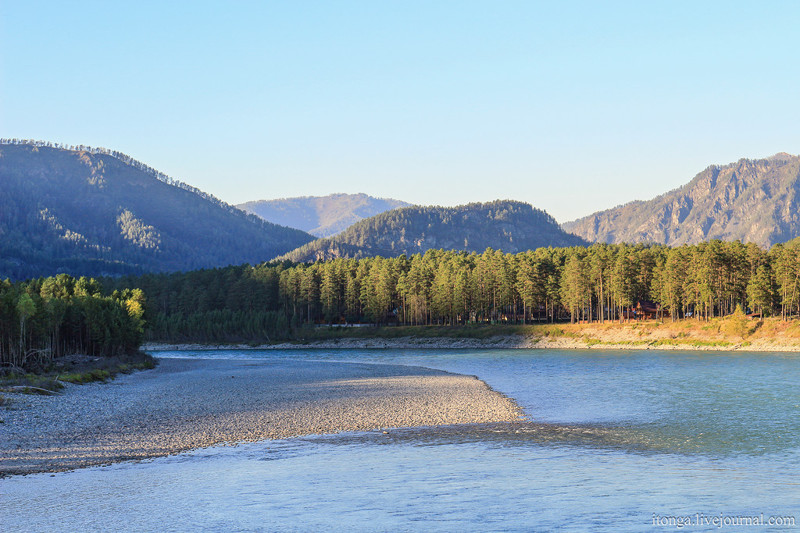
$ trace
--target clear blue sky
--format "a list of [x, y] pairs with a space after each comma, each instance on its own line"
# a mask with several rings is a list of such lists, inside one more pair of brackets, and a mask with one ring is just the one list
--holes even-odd
[[448, 205], [501, 198], [525, 200], [564, 221], [634, 199], [646, 199], [686, 182], [707, 165], [800, 150], [800, 2], [779, 2], [397, 2], [47, 2], [0, 0], [0, 135], [114, 148], [229, 202], [336, 192], [360, 192], [418, 203]]

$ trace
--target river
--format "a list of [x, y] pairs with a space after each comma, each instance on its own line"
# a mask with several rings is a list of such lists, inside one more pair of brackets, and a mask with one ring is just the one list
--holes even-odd
[[0, 480], [0, 499], [4, 511], [0, 528], [9, 531], [79, 530], [224, 531], [295, 531], [326, 530], [369, 531], [565, 531], [722, 530], [741, 529], [736, 524], [757, 523], [750, 530], [792, 531], [791, 520], [800, 520], [800, 362], [793, 354], [582, 350], [319, 350], [247, 351], [156, 352], [159, 357], [269, 358], [418, 365], [477, 376], [523, 406], [529, 420], [521, 423], [407, 429], [308, 437], [210, 448], [155, 460]]

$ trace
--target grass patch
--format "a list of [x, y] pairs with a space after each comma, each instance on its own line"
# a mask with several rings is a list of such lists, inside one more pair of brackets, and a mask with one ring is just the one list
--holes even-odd
[[88, 372], [80, 373], [72, 373], [62, 374], [58, 376], [58, 379], [65, 382], [77, 384], [82, 384], [100, 381], [105, 382], [111, 378], [111, 374], [109, 371], [101, 369], [95, 369]]
[[314, 327], [304, 326], [296, 330], [294, 342], [299, 343], [318, 341], [335, 341], [341, 339], [391, 339], [407, 337], [436, 339], [437, 338], [466, 339], [488, 339], [495, 337], [519, 336], [533, 338], [557, 337], [578, 338], [582, 336], [579, 329], [572, 328], [570, 324], [469, 324], [448, 326], [443, 325], [394, 326], [341, 327], [337, 326], [327, 327]]
[[644, 340], [621, 340], [619, 341], [600, 341], [600, 345], [601, 344], [613, 347], [614, 346], [642, 346], [651, 345], [652, 342]]
[[295, 333], [295, 342], [323, 341], [343, 339], [367, 339], [376, 338], [389, 339], [406, 337], [427, 338], [463, 338], [486, 339], [498, 336], [525, 335], [530, 336], [539, 336], [535, 330], [541, 326], [529, 325], [483, 324], [479, 325], [467, 325], [445, 326], [436, 325], [406, 326], [328, 327], [302, 327], [297, 329]]
[[56, 392], [60, 390], [65, 386], [51, 375], [43, 375], [31, 373], [27, 373], [23, 375], [11, 375], [0, 378], [0, 389], [6, 389], [29, 394], [46, 394], [49, 392]]
[[706, 340], [696, 340], [689, 342], [692, 346], [701, 347], [728, 347], [733, 345], [733, 343], [728, 341]]

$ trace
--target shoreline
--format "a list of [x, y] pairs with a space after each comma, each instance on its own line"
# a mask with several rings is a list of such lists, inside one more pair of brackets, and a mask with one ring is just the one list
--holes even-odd
[[288, 342], [256, 345], [246, 344], [180, 343], [144, 343], [140, 349], [146, 352], [173, 351], [231, 350], [290, 350], [313, 349], [514, 349], [558, 349], [575, 350], [579, 349], [626, 350], [709, 351], [741, 352], [782, 352], [793, 353], [800, 352], [800, 345], [775, 343], [761, 339], [750, 342], [720, 344], [716, 341], [669, 342], [662, 339], [630, 340], [598, 340], [594, 338], [552, 337], [541, 338], [516, 335], [502, 335], [482, 339], [474, 338], [423, 337], [371, 338], [346, 338], [305, 342]]
[[513, 400], [495, 391], [477, 377], [412, 366], [355, 363], [190, 359], [161, 359], [157, 368], [122, 376], [111, 382], [68, 387], [58, 396], [9, 395], [12, 403], [0, 412], [5, 423], [0, 424], [0, 476], [66, 471], [84, 467], [165, 456], [205, 447], [312, 435], [409, 427], [510, 422], [522, 419], [522, 410]]

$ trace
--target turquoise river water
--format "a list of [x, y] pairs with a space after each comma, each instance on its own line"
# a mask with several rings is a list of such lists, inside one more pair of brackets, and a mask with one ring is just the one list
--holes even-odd
[[410, 364], [475, 375], [523, 406], [530, 421], [521, 423], [410, 429], [308, 437], [199, 450], [177, 456], [50, 475], [21, 476], [0, 480], [0, 531], [540, 531], [792, 531], [800, 527], [800, 358], [790, 354], [634, 351], [482, 350], [294, 350], [290, 351], [215, 351], [154, 353], [162, 357], [265, 358]]

